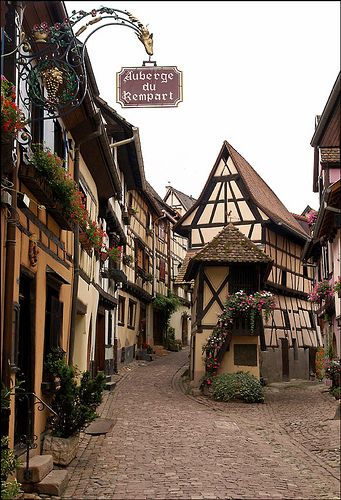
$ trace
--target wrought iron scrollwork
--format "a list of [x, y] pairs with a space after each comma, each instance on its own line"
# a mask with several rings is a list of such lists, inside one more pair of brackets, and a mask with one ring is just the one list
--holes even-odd
[[27, 406], [27, 432], [19, 437], [19, 448], [26, 448], [26, 464], [24, 472], [24, 477], [26, 481], [30, 480], [32, 475], [29, 466], [29, 454], [31, 449], [36, 449], [37, 447], [38, 436], [33, 432], [33, 423], [34, 407], [39, 411], [44, 411], [46, 408], [53, 416], [48, 418], [58, 419], [58, 415], [49, 405], [33, 392], [28, 392], [18, 387], [13, 394], [20, 401], [26, 400]]
[[[89, 38], [101, 28], [114, 25], [125, 26], [131, 28], [140, 40], [149, 56], [153, 55], [153, 34], [135, 17], [129, 12], [102, 6], [87, 12], [83, 10], [73, 11], [71, 16], [51, 26], [46, 22], [34, 25], [30, 33], [22, 32], [22, 16], [17, 15], [17, 26], [19, 34], [16, 51], [16, 62], [19, 84], [18, 93], [19, 105], [25, 107], [28, 118], [27, 123], [39, 120], [44, 120], [66, 115], [81, 105], [87, 92], [87, 74], [85, 62], [86, 44]], [[103, 20], [100, 26], [93, 29], [82, 43], [76, 38], [91, 26]], [[32, 104], [44, 110], [44, 115], [32, 116]], [[87, 22], [77, 29], [78, 23], [88, 18]], [[6, 53], [3, 57], [10, 55]]]

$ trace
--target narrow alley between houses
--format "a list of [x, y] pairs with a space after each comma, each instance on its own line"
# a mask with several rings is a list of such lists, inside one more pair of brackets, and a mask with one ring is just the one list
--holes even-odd
[[70, 478], [63, 499], [120, 499], [124, 500], [147, 499], [242, 499], [267, 498], [308, 499], [319, 498], [328, 499], [339, 498], [339, 452], [335, 448], [339, 434], [339, 420], [333, 420], [336, 402], [324, 389], [322, 383], [297, 381], [289, 384], [274, 384], [266, 389], [266, 403], [250, 405], [243, 403], [217, 403], [203, 396], [193, 396], [186, 384], [183, 375], [188, 365], [188, 349], [156, 358], [152, 363], [138, 362], [124, 373], [113, 392], [107, 393], [99, 412], [102, 419], [112, 419], [113, 426], [107, 434], [94, 436], [83, 434], [78, 455], [68, 468]]

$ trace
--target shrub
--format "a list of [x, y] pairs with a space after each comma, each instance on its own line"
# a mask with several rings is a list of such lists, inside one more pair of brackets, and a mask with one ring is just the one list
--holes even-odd
[[260, 403], [264, 402], [264, 393], [263, 388], [259, 380], [251, 374], [242, 372], [225, 374], [217, 376], [212, 379], [212, 395], [214, 399], [222, 401], [228, 401], [232, 399], [240, 399], [248, 403]]
[[7, 479], [13, 475], [15, 471], [19, 464], [19, 461], [15, 458], [14, 451], [8, 448], [8, 436], [2, 436], [1, 439], [1, 499], [6, 500], [12, 499], [21, 493], [20, 484], [16, 479]]
[[89, 372], [83, 372], [78, 386], [77, 382], [78, 370], [73, 366], [69, 366], [64, 359], [57, 355], [50, 354], [44, 367], [52, 374], [60, 378], [60, 388], [54, 396], [51, 405], [58, 417], [52, 420], [51, 427], [53, 436], [66, 438], [74, 435], [81, 431], [89, 423], [97, 417], [95, 409], [102, 401], [102, 395], [105, 384], [105, 377], [103, 373], [100, 373], [92, 380]]

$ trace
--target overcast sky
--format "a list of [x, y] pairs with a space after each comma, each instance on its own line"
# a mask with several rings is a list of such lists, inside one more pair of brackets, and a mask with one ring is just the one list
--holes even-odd
[[[177, 108], [123, 108], [116, 101], [116, 74], [123, 67], [138, 67], [148, 58], [143, 46], [132, 30], [117, 25], [98, 30], [89, 40], [87, 46], [101, 96], [122, 116], [139, 129], [147, 179], [163, 198], [168, 183], [186, 194], [198, 198], [225, 139], [253, 166], [291, 212], [301, 213], [307, 204], [318, 209], [317, 195], [312, 192], [313, 152], [310, 142], [314, 132], [315, 116], [322, 113], [340, 69], [340, 5], [338, 1], [295, 1], [291, 2], [203, 1], [198, 2], [176, 1], [92, 1], [76, 2], [68, 1], [64, 3], [71, 14], [72, 9], [89, 11], [102, 5], [129, 11], [150, 29], [154, 37], [154, 59], [158, 66], [177, 66], [183, 73], [184, 96]], [[89, 30], [79, 37], [83, 41]]]

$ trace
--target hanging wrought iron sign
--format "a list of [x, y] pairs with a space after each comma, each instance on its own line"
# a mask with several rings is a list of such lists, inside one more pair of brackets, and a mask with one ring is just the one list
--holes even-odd
[[117, 75], [117, 102], [123, 107], [177, 107], [182, 100], [182, 73], [176, 66], [166, 66], [162, 67], [154, 66], [144, 66], [132, 68], [122, 68]]
[[[135, 17], [130, 12], [106, 7], [101, 7], [87, 12], [81, 10], [72, 12], [71, 16], [51, 26], [45, 21], [33, 26], [30, 34], [22, 32], [22, 26], [17, 18], [21, 41], [16, 50], [16, 64], [18, 71], [19, 91], [19, 104], [26, 108], [29, 116], [27, 123], [37, 120], [44, 120], [66, 115], [81, 105], [87, 92], [87, 74], [85, 62], [85, 49], [88, 39], [99, 29], [109, 26], [116, 25], [129, 27], [133, 30], [143, 45], [149, 57], [153, 54], [153, 34]], [[91, 26], [103, 20], [105, 23], [91, 31], [84, 41], [80, 42], [77, 37]], [[37, 117], [30, 116], [32, 103], [44, 109], [45, 113], [43, 117], [39, 113]], [[84, 20], [86, 22], [76, 31], [76, 25]]]

